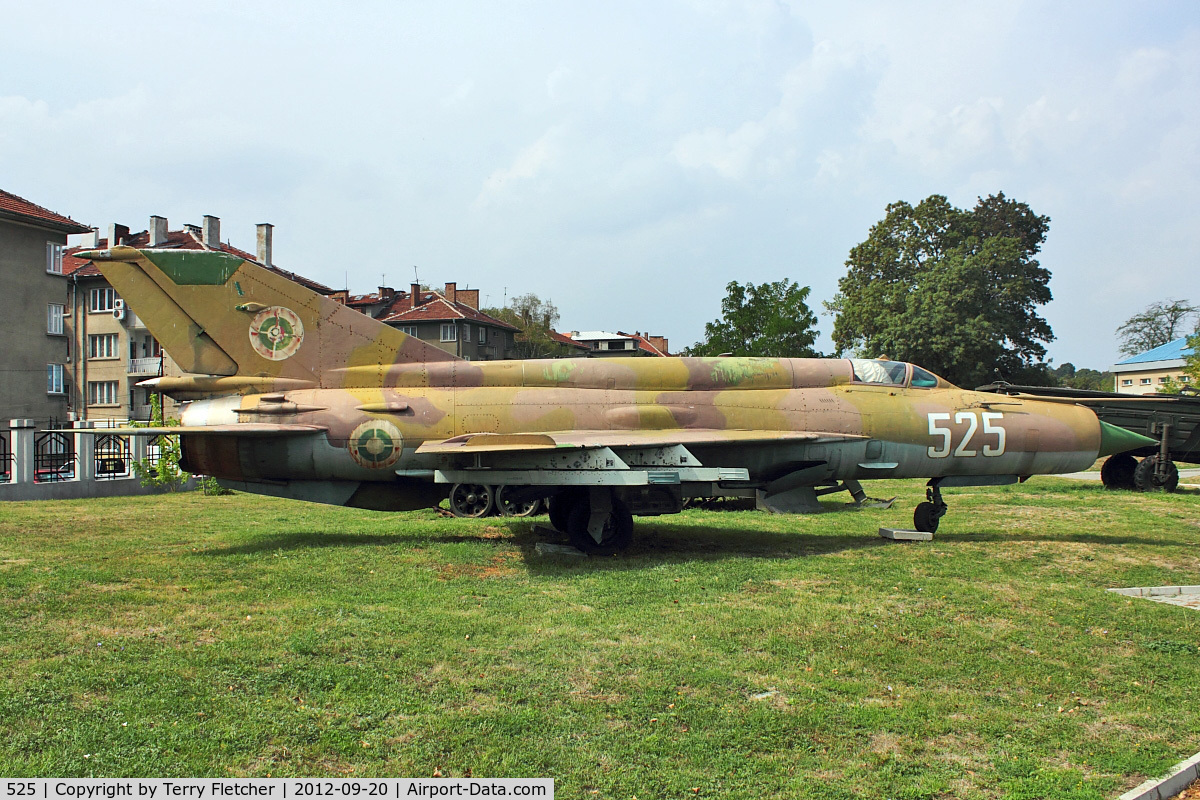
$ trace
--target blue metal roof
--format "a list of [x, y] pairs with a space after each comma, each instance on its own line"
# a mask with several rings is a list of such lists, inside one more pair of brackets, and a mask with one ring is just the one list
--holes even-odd
[[1193, 350], [1187, 346], [1188, 337], [1183, 337], [1176, 340], [1118, 362], [1117, 366], [1124, 365], [1162, 361], [1181, 360], [1192, 354]]

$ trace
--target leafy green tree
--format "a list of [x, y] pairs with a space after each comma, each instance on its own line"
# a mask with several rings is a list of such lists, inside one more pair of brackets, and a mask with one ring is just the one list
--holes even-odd
[[824, 306], [836, 317], [832, 337], [840, 353], [850, 350], [864, 357], [882, 356], [919, 363], [961, 386], [972, 387], [998, 379], [1031, 384], [1052, 384], [1055, 380], [1043, 363], [1046, 344], [1054, 339], [1050, 326], [1035, 310], [1053, 299], [1048, 285], [1050, 274], [1036, 259], [1049, 227], [1049, 218], [1035, 214], [1027, 205], [998, 194], [980, 199], [971, 211], [954, 208], [943, 195], [931, 195], [915, 207], [905, 202], [890, 204], [884, 219], [873, 226], [866, 240], [852, 248], [836, 296]]
[[1188, 327], [1189, 320], [1192, 333], [1200, 332], [1200, 307], [1178, 300], [1166, 300], [1153, 303], [1128, 319], [1116, 330], [1120, 353], [1126, 356], [1134, 356], [1178, 339]]
[[[147, 458], [136, 461], [133, 465], [135, 475], [143, 486], [165, 488], [171, 491], [176, 491], [184, 485], [189, 475], [180, 468], [181, 450], [178, 436], [170, 435], [161, 435], [154, 440], [159, 450], [159, 456], [155, 462]], [[150, 402], [151, 408], [151, 415], [148, 427], [172, 427], [180, 425], [178, 419], [168, 419], [164, 417], [160, 395], [152, 393]]]
[[1185, 363], [1183, 370], [1190, 380], [1186, 383], [1181, 383], [1180, 388], [1181, 392], [1185, 387], [1190, 387], [1190, 391], [1194, 392], [1200, 390], [1200, 331], [1189, 337], [1188, 343], [1191, 353], [1184, 355]]
[[1077, 368], [1069, 361], [1049, 371], [1057, 383], [1061, 387], [1099, 391], [1113, 391], [1113, 373], [1099, 371], [1087, 368]]
[[533, 293], [527, 293], [511, 299], [504, 308], [483, 308], [484, 313], [518, 328], [518, 332], [514, 335], [515, 352], [516, 358], [548, 358], [569, 355], [571, 348], [554, 340], [550, 332], [559, 322], [559, 313], [555, 305], [549, 300], [543, 300]]
[[814, 357], [820, 355], [812, 348], [816, 338], [816, 316], [807, 305], [810, 287], [803, 287], [785, 278], [781, 281], [760, 284], [731, 282], [726, 286], [727, 294], [722, 301], [722, 317], [705, 325], [705, 340], [686, 349], [684, 354], [696, 356], [714, 356], [726, 353], [738, 356], [785, 357]]

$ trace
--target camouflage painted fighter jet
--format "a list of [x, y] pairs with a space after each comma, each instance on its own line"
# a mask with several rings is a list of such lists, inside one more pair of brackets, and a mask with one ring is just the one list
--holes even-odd
[[229, 253], [143, 249], [120, 246], [77, 254], [94, 262], [188, 376], [160, 378], [146, 383], [185, 404], [180, 427], [159, 430], [180, 435], [184, 468], [243, 491], [368, 509], [403, 510], [436, 505], [453, 490], [452, 502], [469, 504], [490, 487], [503, 487], [511, 504], [549, 495], [552, 523], [586, 552], [617, 552], [631, 541], [633, 516], [679, 512], [686, 498], [761, 492], [768, 502], [836, 483], [872, 478], [929, 478], [927, 500], [915, 509], [915, 527], [932, 532], [946, 509], [942, 487], [1012, 483], [1030, 476], [1086, 469], [1100, 456], [1142, 447], [1152, 440], [1102, 422], [1088, 408], [962, 390], [916, 365], [882, 360], [737, 358], [575, 359], [467, 362]]

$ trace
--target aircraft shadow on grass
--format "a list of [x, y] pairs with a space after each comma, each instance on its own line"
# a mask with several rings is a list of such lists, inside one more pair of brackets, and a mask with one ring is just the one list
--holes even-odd
[[[647, 563], [686, 560], [718, 560], [730, 558], [793, 559], [884, 547], [908, 547], [921, 545], [891, 542], [867, 533], [835, 535], [766, 530], [742, 526], [716, 525], [701, 527], [666, 524], [656, 527], [652, 534], [636, 537], [631, 547], [619, 556], [593, 556], [586, 558], [538, 554], [537, 543], [566, 544], [566, 536], [548, 533], [545, 522], [522, 520], [503, 523], [509, 535], [489, 536], [483, 531], [467, 530], [462, 533], [357, 534], [302, 531], [266, 535], [242, 544], [203, 550], [195, 555], [214, 557], [326, 548], [371, 547], [405, 547], [465, 543], [484, 544], [521, 550], [527, 567], [536, 572], [555, 570], [568, 565], [590, 571], [601, 569], [639, 569]], [[1149, 536], [1095, 533], [1042, 533], [964, 532], [947, 531], [934, 535], [939, 544], [994, 542], [1071, 543], [1116, 546], [1137, 545], [1159, 547], [1180, 547], [1180, 542]]]

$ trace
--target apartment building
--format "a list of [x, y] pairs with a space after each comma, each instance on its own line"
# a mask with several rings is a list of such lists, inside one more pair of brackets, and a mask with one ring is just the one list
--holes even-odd
[[64, 276], [63, 253], [68, 235], [90, 231], [89, 227], [0, 189], [0, 293], [4, 306], [0, 322], [0, 426], [12, 419], [32, 419], [39, 428], [66, 422], [69, 406], [71, 350], [64, 320], [67, 309], [67, 282]]

